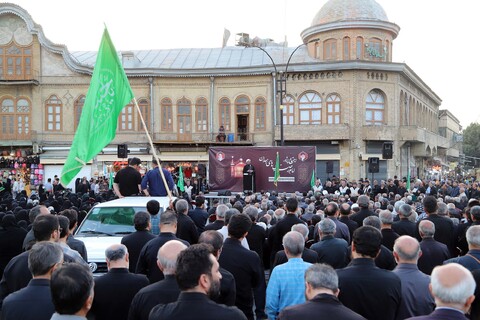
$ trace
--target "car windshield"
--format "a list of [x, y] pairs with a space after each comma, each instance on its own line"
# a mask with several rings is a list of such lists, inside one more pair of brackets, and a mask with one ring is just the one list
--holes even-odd
[[146, 211], [146, 208], [138, 207], [105, 207], [101, 208], [93, 208], [91, 212], [86, 217], [80, 228], [77, 232], [78, 235], [107, 236], [122, 235], [131, 233], [135, 231], [134, 224], [133, 222], [135, 213], [139, 211]]

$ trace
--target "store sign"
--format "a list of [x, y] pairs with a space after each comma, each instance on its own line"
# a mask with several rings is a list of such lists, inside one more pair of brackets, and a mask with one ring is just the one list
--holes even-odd
[[[213, 147], [209, 149], [209, 182], [210, 190], [228, 190], [236, 192], [243, 191], [243, 168], [247, 159], [250, 159], [255, 169], [255, 182], [257, 191], [264, 190], [276, 190], [280, 192], [306, 191], [311, 189], [310, 184], [313, 171], [315, 167], [315, 147], [301, 147], [293, 146], [291, 147]], [[275, 173], [276, 157], [277, 152], [279, 153], [280, 165], [280, 177], [276, 187], [273, 182]]]

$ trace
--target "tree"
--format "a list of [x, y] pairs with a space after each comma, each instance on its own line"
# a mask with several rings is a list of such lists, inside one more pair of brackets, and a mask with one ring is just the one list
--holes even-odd
[[463, 130], [463, 149], [466, 156], [468, 156], [480, 158], [480, 123], [473, 123]]

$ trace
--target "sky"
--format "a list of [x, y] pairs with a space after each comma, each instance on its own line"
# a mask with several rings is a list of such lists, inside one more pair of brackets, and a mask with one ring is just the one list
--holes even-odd
[[[41, 25], [47, 38], [58, 44], [65, 44], [70, 51], [97, 51], [105, 23], [117, 50], [133, 50], [187, 48], [210, 48], [221, 47], [225, 27], [232, 33], [227, 45], [235, 45], [235, 34], [242, 32], [249, 33], [251, 37], [270, 38], [279, 43], [286, 39], [291, 48], [303, 43], [299, 33], [311, 25], [312, 19], [328, 0], [244, 0], [240, 1], [224, 0], [137, 0], [133, 1], [117, 0], [84, 0], [80, 1], [58, 0], [10, 0], [29, 12], [35, 22]], [[480, 42], [476, 39], [480, 25], [477, 12], [469, 0], [448, 1], [430, 0], [376, 0], [384, 9], [390, 21], [400, 26], [400, 32], [393, 44], [393, 62], [405, 62], [442, 100], [441, 109], [448, 109], [457, 117], [464, 129], [472, 122], [480, 122], [480, 109], [475, 96], [479, 89], [476, 80], [480, 72], [480, 64], [475, 56], [480, 52]]]

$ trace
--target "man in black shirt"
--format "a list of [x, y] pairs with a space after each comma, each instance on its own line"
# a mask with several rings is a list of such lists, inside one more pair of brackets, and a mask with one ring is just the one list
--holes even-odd
[[141, 176], [138, 170], [142, 161], [138, 158], [134, 157], [129, 160], [129, 165], [121, 170], [115, 175], [113, 187], [116, 195], [120, 198], [128, 196], [132, 196], [141, 193]]

